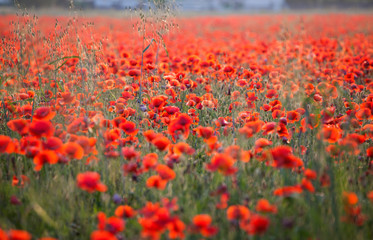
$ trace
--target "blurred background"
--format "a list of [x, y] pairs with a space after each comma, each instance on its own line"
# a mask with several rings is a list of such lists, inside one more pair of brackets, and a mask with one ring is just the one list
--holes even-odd
[[[333, 9], [363, 9], [373, 7], [373, 0], [169, 0], [160, 0], [164, 2], [172, 2], [176, 7], [182, 11], [210, 11], [214, 12], [235, 11], [276, 11], [291, 10], [314, 9], [322, 9], [326, 8]], [[7, 7], [46, 8], [50, 7], [63, 8], [68, 8], [72, 4], [77, 8], [84, 10], [85, 9], [146, 9], [153, 6], [148, 2], [152, 1], [142, 0], [59, 0], [0, 0], [0, 6]]]

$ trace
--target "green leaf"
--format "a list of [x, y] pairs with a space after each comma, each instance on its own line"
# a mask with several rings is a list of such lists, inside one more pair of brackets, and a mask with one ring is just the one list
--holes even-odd
[[162, 44], [165, 50], [168, 57], [169, 57], [169, 54], [165, 43], [162, 35], [160, 34], [162, 33], [157, 32], [157, 33], [162, 41]]
[[[49, 63], [49, 65], [51, 65], [62, 60], [76, 58], [80, 59], [80, 57], [78, 56], [64, 56], [66, 57], [59, 58]], [[66, 61], [65, 62], [66, 64]]]
[[156, 42], [155, 41], [154, 37], [149, 44], [143, 51], [144, 54], [149, 48], [151, 46], [152, 42]]

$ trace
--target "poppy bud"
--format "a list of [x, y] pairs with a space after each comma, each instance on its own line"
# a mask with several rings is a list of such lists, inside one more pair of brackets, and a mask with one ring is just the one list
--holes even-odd
[[282, 221], [282, 225], [286, 228], [290, 229], [294, 227], [294, 219], [290, 218], [284, 218]]
[[289, 142], [288, 138], [284, 136], [282, 138], [282, 142], [286, 144], [290, 143]]
[[16, 197], [18, 196], [12, 195], [10, 199], [10, 203], [13, 205], [20, 205], [21, 203], [21, 201]]
[[287, 119], [285, 117], [281, 117], [279, 120], [279, 122], [285, 125], [287, 125]]

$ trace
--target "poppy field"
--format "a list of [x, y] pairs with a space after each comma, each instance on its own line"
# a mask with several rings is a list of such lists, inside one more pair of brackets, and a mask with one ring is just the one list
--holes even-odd
[[0, 240], [61, 239], [121, 240], [131, 239], [373, 239], [373, 16], [368, 14], [281, 14], [277, 15], [177, 17], [171, 23], [159, 21], [157, 25], [134, 18], [33, 16], [24, 14], [1, 16], [0, 89]]

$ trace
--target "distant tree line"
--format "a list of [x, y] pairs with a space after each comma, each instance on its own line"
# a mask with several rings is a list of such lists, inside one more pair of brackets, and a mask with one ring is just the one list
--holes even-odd
[[327, 7], [332, 8], [358, 8], [373, 7], [373, 1], [371, 0], [286, 0], [287, 5], [291, 8], [299, 9], [306, 8], [323, 8]]
[[[327, 7], [338, 8], [360, 8], [373, 7], [373, 0], [286, 0], [287, 6], [292, 9], [313, 8], [323, 8]], [[69, 7], [71, 3], [71, 0], [11, 0], [18, 4], [22, 7], [36, 7], [34, 8], [43, 7]], [[78, 6], [82, 6], [81, 2], [88, 2], [87, 0], [79, 1], [73, 0], [73, 3]], [[166, 2], [169, 0], [153, 0], [152, 1]]]
[[12, 1], [16, 7], [20, 6], [22, 8], [26, 7], [29, 8], [36, 7], [34, 8], [45, 7], [69, 7], [71, 1], [69, 0], [12, 0]]

